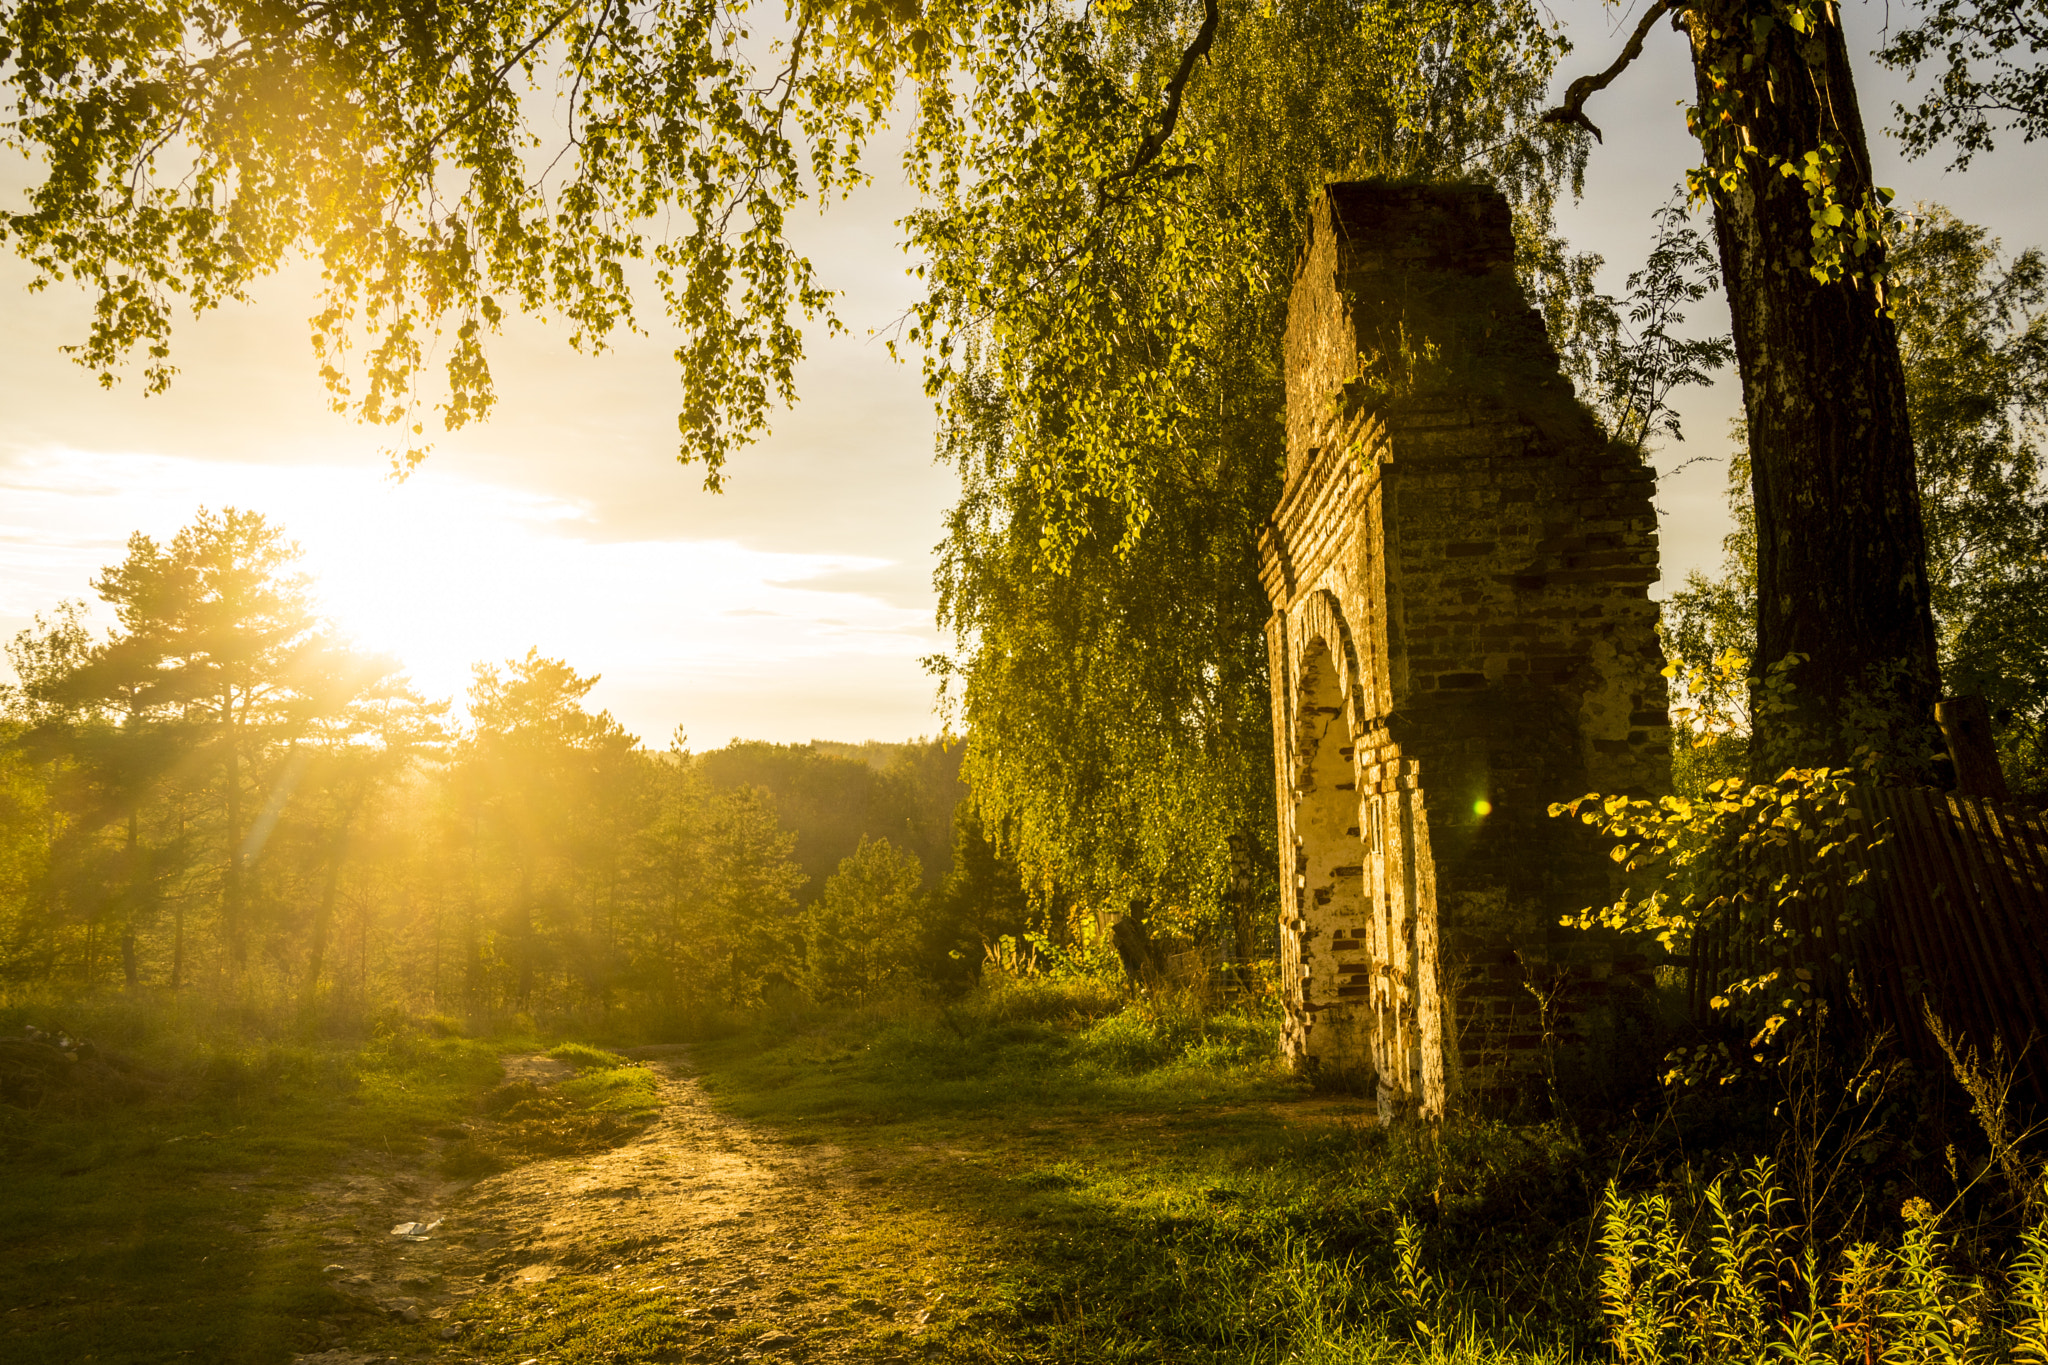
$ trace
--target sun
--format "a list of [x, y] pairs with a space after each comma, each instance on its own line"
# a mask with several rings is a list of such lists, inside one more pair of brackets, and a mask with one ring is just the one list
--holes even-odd
[[324, 615], [359, 645], [400, 659], [424, 696], [461, 696], [477, 662], [515, 657], [532, 646], [586, 671], [619, 670], [644, 685], [664, 678], [678, 690], [723, 674], [747, 674], [776, 659], [816, 668], [831, 654], [878, 654], [896, 659], [924, 648], [922, 617], [852, 593], [807, 590], [804, 579], [886, 563], [859, 556], [770, 553], [719, 540], [604, 540], [586, 509], [577, 504], [424, 470], [402, 483], [312, 478], [310, 495], [284, 511], [283, 520], [302, 547]]
[[[167, 541], [203, 507], [257, 511], [299, 545], [320, 614], [357, 647], [395, 657], [424, 698], [462, 700], [477, 663], [523, 656], [530, 647], [605, 679], [591, 699], [658, 744], [680, 723], [706, 734], [739, 727], [788, 739], [852, 724], [870, 730], [867, 712], [916, 677], [914, 698], [926, 696], [917, 660], [935, 647], [929, 610], [893, 605], [846, 583], [845, 576], [890, 565], [870, 556], [765, 550], [724, 540], [609, 537], [590, 505], [430, 466], [399, 483], [375, 461], [261, 464], [54, 449], [11, 460], [0, 472], [0, 612], [20, 625], [65, 598], [87, 597], [93, 574], [118, 559], [132, 531]], [[793, 704], [822, 702], [815, 715], [799, 715]]]

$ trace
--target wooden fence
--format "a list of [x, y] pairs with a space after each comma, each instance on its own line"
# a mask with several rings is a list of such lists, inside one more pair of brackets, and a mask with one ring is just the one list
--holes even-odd
[[1695, 933], [1690, 975], [1694, 1011], [1701, 1014], [1729, 982], [1781, 967], [1832, 1002], [1842, 1002], [1865, 1028], [1887, 1030], [1916, 1062], [1946, 1070], [1947, 1062], [1925, 1023], [1929, 1011], [1953, 1034], [1985, 1056], [2000, 1042], [2036, 1104], [2048, 1103], [2048, 823], [2041, 812], [1986, 799], [1910, 787], [1859, 791], [1856, 812], [1841, 831], [1853, 845], [1821, 854], [1811, 841], [1760, 842], [1744, 855], [1754, 885], [1781, 878], [1788, 889], [1771, 912], [1737, 905]]

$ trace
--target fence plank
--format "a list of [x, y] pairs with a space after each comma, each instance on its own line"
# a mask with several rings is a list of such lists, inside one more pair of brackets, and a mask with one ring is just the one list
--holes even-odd
[[[1992, 815], [1993, 802], [1986, 798], [1953, 798], [1952, 802], [1960, 804], [1979, 839], [1973, 851], [1987, 870], [1986, 878], [1996, 895], [2001, 911], [1995, 923], [2010, 948], [2017, 988], [2024, 994], [2034, 1026], [2033, 1037], [2040, 1037], [2048, 1023], [2048, 974], [2044, 974], [2040, 941], [2030, 929], [2029, 897], [2008, 866], [2004, 841], [2000, 839]], [[2007, 1038], [2006, 1043], [2024, 1047], [2029, 1040]]]
[[1689, 962], [1688, 998], [1700, 1016], [1733, 979], [1757, 974], [1765, 964], [1806, 969], [1830, 999], [1848, 999], [1846, 971], [1854, 970], [1866, 1029], [1890, 1029], [1904, 1051], [1933, 1066], [1944, 1063], [1922, 1019], [1923, 1006], [1982, 1054], [2001, 1041], [2035, 1103], [2048, 1103], [2048, 818], [2009, 803], [1919, 789], [1885, 788], [1859, 791], [1854, 832], [1881, 839], [1870, 860], [1875, 911], [1866, 920], [1849, 914], [1858, 894], [1843, 869], [1821, 866], [1800, 839], [1773, 846], [1757, 838], [1728, 852], [1755, 885], [1783, 876], [1797, 894], [1777, 911], [1798, 939], [1737, 932], [1743, 907], [1733, 906], [1696, 930]]

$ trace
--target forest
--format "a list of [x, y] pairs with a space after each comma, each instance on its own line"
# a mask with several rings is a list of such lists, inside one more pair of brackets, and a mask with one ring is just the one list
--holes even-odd
[[[909, 1362], [2048, 1363], [2048, 1195], [2036, 923], [2048, 867], [1949, 877], [1910, 927], [1990, 915], [2015, 937], [1965, 984], [1994, 1034], [1944, 1025], [1955, 984], [1868, 957], [1905, 877], [1870, 822], [1882, 801], [1975, 802], [1982, 829], [2041, 831], [2048, 775], [2048, 256], [1877, 179], [1876, 136], [1921, 172], [1996, 169], [2048, 132], [2041, 0], [1925, 0], [1854, 34], [1834, 0], [1660, 0], [1617, 6], [1447, 0], [789, 0], [91, 4], [0, 0], [0, 138], [28, 159], [0, 223], [33, 288], [77, 285], [86, 304], [64, 352], [103, 385], [173, 386], [191, 316], [255, 302], [275, 277], [318, 278], [310, 366], [332, 411], [382, 433], [399, 483], [492, 413], [513, 316], [543, 319], [585, 357], [652, 335], [672, 362], [675, 456], [716, 500], [799, 395], [806, 340], [846, 332], [833, 257], [793, 220], [897, 174], [916, 204], [895, 226], [918, 296], [874, 341], [919, 376], [953, 497], [930, 564], [942, 646], [922, 662], [938, 738], [693, 746], [627, 732], [586, 661], [528, 651], [476, 661], [462, 696], [432, 697], [325, 617], [292, 527], [254, 504], [195, 506], [48, 603], [7, 643], [0, 746], [0, 1357], [25, 1361]], [[1289, 1065], [1284, 1019], [1308, 991], [1286, 821], [1260, 545], [1289, 477], [1288, 301], [1328, 184], [1485, 187], [1512, 225], [1513, 272], [1590, 431], [1639, 471], [1723, 459], [1730, 526], [1718, 567], [1665, 574], [1656, 633], [1670, 696], [1669, 789], [1544, 794], [1611, 853], [1612, 902], [1556, 907], [1544, 944], [1606, 943], [1613, 977], [1643, 982], [1600, 1067], [1531, 943], [1492, 954], [1524, 1070], [1432, 1113], [1389, 1104], [1389, 1077]], [[1563, 231], [1650, 44], [1685, 50], [1687, 159], [1664, 166], [1630, 260], [1603, 262]], [[1397, 415], [1442, 357], [1407, 331], [1319, 403], [1355, 418]], [[1721, 383], [1741, 393], [1731, 431], [1685, 429], [1685, 395]], [[1986, 727], [1968, 752], [1937, 720], [1959, 698]], [[1453, 1019], [1450, 975], [1416, 1008]]]
[[972, 820], [959, 822], [958, 743], [734, 745], [693, 755], [682, 737], [656, 751], [583, 702], [598, 679], [538, 654], [478, 666], [462, 710], [417, 696], [394, 661], [354, 652], [316, 617], [288, 535], [253, 512], [204, 510], [166, 546], [139, 535], [92, 584], [120, 624], [97, 639], [78, 600], [64, 603], [8, 645], [17, 680], [6, 689], [6, 978], [15, 981], [266, 996], [318, 1019], [331, 1010], [359, 1018], [386, 1006], [469, 1015], [605, 1015], [614, 1009], [681, 1027], [788, 992], [835, 1004], [973, 977], [988, 941], [1024, 932], [1021, 889]]

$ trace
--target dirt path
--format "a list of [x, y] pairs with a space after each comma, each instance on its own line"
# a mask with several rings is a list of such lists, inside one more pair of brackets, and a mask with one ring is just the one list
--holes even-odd
[[[928, 1295], [908, 1290], [890, 1302], [842, 1296], [826, 1258], [814, 1258], [807, 1249], [846, 1225], [852, 1180], [836, 1148], [777, 1143], [714, 1111], [688, 1070], [685, 1047], [635, 1049], [658, 1078], [663, 1106], [659, 1118], [632, 1141], [596, 1155], [538, 1160], [471, 1184], [428, 1178], [363, 1178], [334, 1192], [326, 1232], [336, 1287], [450, 1344], [417, 1359], [502, 1360], [465, 1304], [476, 1296], [533, 1293], [564, 1277], [586, 1283], [596, 1275], [619, 1295], [661, 1296], [699, 1339], [618, 1360], [711, 1361], [782, 1358], [795, 1362], [835, 1360], [854, 1345], [909, 1345], [935, 1315]], [[329, 1327], [329, 1348], [296, 1357], [295, 1365], [356, 1365], [394, 1358], [349, 1345], [344, 1328]], [[545, 1057], [507, 1058], [507, 1079], [549, 1083], [570, 1071]], [[390, 1231], [406, 1222], [433, 1226], [416, 1242]], [[745, 1325], [745, 1340], [726, 1340], [725, 1327]]]

